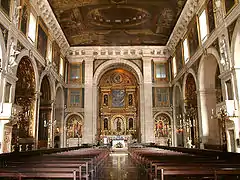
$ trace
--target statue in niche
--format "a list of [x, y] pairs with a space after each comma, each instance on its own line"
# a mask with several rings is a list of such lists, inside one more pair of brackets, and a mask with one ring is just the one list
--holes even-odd
[[133, 104], [133, 95], [131, 94], [130, 93], [128, 99], [129, 97], [129, 106], [132, 106]]
[[17, 66], [16, 58], [19, 53], [20, 53], [17, 49], [14, 41], [14, 37], [12, 37], [10, 41], [9, 50], [10, 48], [9, 57], [8, 64], [8, 68], [15, 68], [13, 67]]
[[116, 129], [119, 133], [122, 129], [121, 128], [121, 123], [120, 118], [118, 118], [116, 124], [117, 128]]
[[19, 15], [20, 9], [23, 7], [19, 6], [18, 7], [17, 0], [14, 0], [14, 9], [13, 7], [14, 11], [13, 15], [12, 20], [16, 27], [18, 27], [19, 19]]
[[222, 35], [222, 40], [220, 42], [220, 51], [221, 59], [221, 63], [225, 69], [228, 68], [229, 63], [228, 58], [227, 50], [227, 46], [225, 38], [225, 35]]
[[129, 121], [129, 129], [132, 130], [133, 128], [133, 118], [130, 118]]
[[108, 130], [108, 119], [106, 117], [104, 120], [104, 130]]
[[107, 106], [108, 106], [108, 95], [106, 93], [104, 96], [104, 105]]

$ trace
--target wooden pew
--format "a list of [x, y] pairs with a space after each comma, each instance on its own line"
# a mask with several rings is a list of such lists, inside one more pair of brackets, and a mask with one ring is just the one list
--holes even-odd
[[105, 150], [101, 150], [87, 149], [86, 151], [82, 150], [83, 151], [76, 151], [60, 153], [38, 156], [32, 156], [28, 159], [22, 159], [18, 161], [9, 160], [5, 164], [5, 166], [0, 169], [0, 177], [11, 177], [15, 176], [21, 178], [27, 177], [30, 178], [62, 178], [73, 179], [71, 178], [86, 179], [93, 178], [97, 171], [97, 167], [103, 166], [104, 161], [109, 154], [109, 152]]
[[211, 157], [211, 156], [204, 154], [203, 155], [197, 154], [191, 154], [180, 152], [176, 152], [168, 150], [162, 150], [151, 148], [133, 148], [129, 150], [130, 156], [134, 159], [136, 163], [146, 170], [149, 175], [150, 179], [164, 179], [165, 176], [169, 176], [173, 175], [175, 176], [187, 174], [187, 176], [208, 176], [214, 178], [220, 175], [233, 174], [240, 174], [240, 163], [230, 160], [224, 159], [223, 156], [220, 158], [216, 158], [216, 156]]

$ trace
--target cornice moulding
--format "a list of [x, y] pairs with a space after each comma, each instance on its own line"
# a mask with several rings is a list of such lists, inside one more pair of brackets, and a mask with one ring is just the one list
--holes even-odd
[[179, 41], [184, 35], [185, 30], [186, 30], [188, 25], [192, 19], [197, 10], [198, 0], [188, 0], [185, 5], [181, 14], [173, 30], [167, 43], [167, 47], [170, 52], [172, 53], [174, 50], [176, 46]]
[[126, 59], [133, 59], [146, 57], [163, 58], [169, 58], [169, 53], [166, 47], [164, 46], [110, 46], [89, 46], [85, 47], [72, 47], [69, 49], [67, 57], [68, 57], [69, 61], [76, 59], [85, 59], [86, 57], [90, 57], [94, 59], [110, 59], [120, 57]]
[[41, 14], [40, 14], [46, 25], [50, 31], [51, 34], [58, 44], [61, 50], [62, 55], [66, 55], [67, 51], [68, 50], [70, 46], [59, 24], [49, 4], [47, 0], [35, 0], [37, 1], [33, 1]]

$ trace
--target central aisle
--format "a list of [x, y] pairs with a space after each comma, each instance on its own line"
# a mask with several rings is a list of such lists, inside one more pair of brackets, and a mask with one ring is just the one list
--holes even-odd
[[131, 159], [131, 158], [126, 151], [117, 151], [111, 153], [106, 161], [106, 163], [104, 167], [103, 168], [102, 172], [98, 175], [97, 180], [145, 180], [148, 178], [147, 177], [143, 171], [136, 167]]

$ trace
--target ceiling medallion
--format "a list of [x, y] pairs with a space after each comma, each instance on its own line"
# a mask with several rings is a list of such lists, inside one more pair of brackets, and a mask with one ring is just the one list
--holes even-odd
[[113, 76], [113, 82], [117, 84], [121, 83], [123, 79], [121, 74], [117, 73]]
[[144, 9], [136, 7], [123, 5], [119, 5], [115, 6], [111, 6], [99, 7], [94, 9], [90, 11], [89, 12], [87, 16], [89, 20], [89, 22], [97, 26], [114, 28], [112, 27], [125, 27], [136, 26], [144, 23], [149, 20], [151, 16], [149, 12]]

